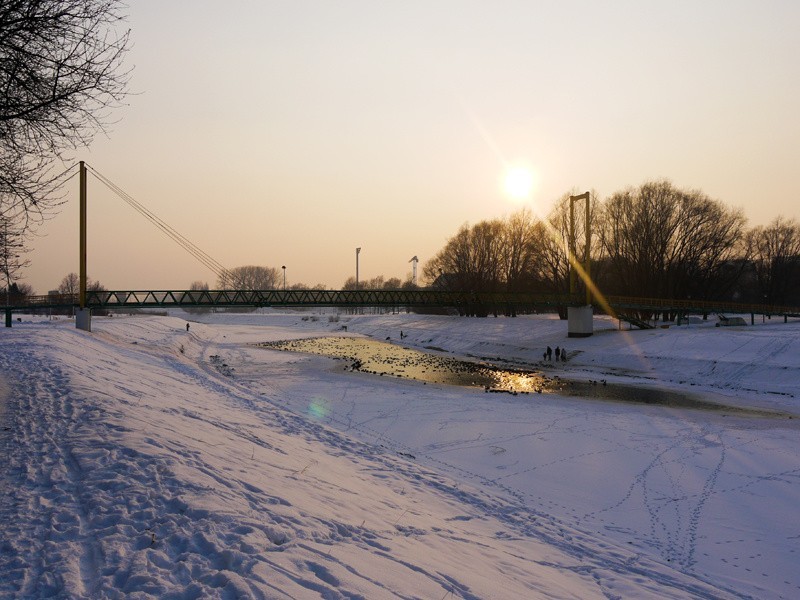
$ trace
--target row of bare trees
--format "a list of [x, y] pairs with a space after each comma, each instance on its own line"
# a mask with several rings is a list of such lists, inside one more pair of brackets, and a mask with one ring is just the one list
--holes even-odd
[[[236, 290], [263, 290], [282, 289], [285, 283], [283, 275], [277, 268], [262, 266], [247, 265], [225, 270], [217, 281], [219, 289]], [[299, 283], [286, 285], [286, 289], [325, 289], [324, 285], [318, 284], [312, 288], [305, 284]], [[209, 289], [207, 284], [195, 281], [190, 289]]]
[[271, 267], [249, 265], [234, 268], [224, 271], [218, 280], [219, 289], [252, 290], [260, 290], [275, 289], [280, 287], [281, 279], [277, 268]]
[[[800, 223], [779, 217], [769, 225], [748, 229], [744, 214], [695, 190], [682, 190], [661, 179], [623, 190], [600, 202], [595, 193], [590, 193], [592, 280], [604, 294], [649, 297], [712, 299], [724, 298], [774, 304], [800, 303]], [[523, 291], [564, 293], [569, 291], [570, 194], [564, 195], [546, 218], [538, 219], [527, 208], [506, 218], [463, 226], [425, 266], [422, 273], [430, 284], [439, 288], [479, 291]], [[583, 262], [586, 253], [584, 207], [575, 211], [575, 244], [577, 261]]]
[[[507, 218], [481, 222], [471, 226], [465, 224], [447, 242], [444, 248], [424, 265], [423, 274], [426, 281], [436, 288], [481, 291], [527, 291], [568, 292], [569, 268], [567, 249], [569, 242], [569, 195], [561, 198], [547, 219], [537, 219], [529, 209], [523, 209]], [[576, 214], [576, 254], [580, 257], [585, 253], [583, 211]], [[592, 202], [592, 212], [597, 205]]]
[[745, 237], [746, 250], [749, 261], [748, 277], [752, 288], [756, 290], [758, 297], [754, 300], [777, 305], [790, 304], [795, 305], [800, 304], [800, 223], [779, 216], [768, 227], [759, 226], [749, 231]]
[[356, 281], [355, 277], [351, 276], [344, 282], [342, 290], [354, 290], [358, 289], [367, 290], [397, 290], [414, 289], [417, 287], [409, 276], [404, 282], [400, 278], [392, 277], [386, 279], [381, 275], [365, 280]]
[[743, 242], [746, 220], [741, 211], [731, 209], [698, 191], [677, 189], [666, 181], [656, 181], [616, 193], [603, 203], [597, 225], [600, 235], [601, 253], [599, 258], [607, 261], [605, 285], [612, 293], [665, 298], [684, 298], [688, 296], [708, 298], [724, 293], [739, 279], [735, 266], [743, 256]]

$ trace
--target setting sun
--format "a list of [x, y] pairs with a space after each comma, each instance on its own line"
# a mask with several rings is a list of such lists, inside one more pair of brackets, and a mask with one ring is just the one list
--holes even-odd
[[529, 198], [532, 192], [534, 183], [534, 176], [532, 171], [526, 167], [517, 166], [509, 169], [505, 176], [504, 183], [504, 188], [507, 194], [512, 198], [516, 200], [524, 200]]

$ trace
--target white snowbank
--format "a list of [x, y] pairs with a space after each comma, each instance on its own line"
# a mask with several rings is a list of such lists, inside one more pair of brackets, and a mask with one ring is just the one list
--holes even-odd
[[333, 319], [269, 311], [265, 314], [94, 318], [92, 334], [76, 331], [69, 320], [26, 319], [0, 334], [0, 367], [9, 389], [0, 511], [0, 594], [15, 597], [471, 598], [712, 597], [792, 598], [798, 595], [800, 441], [794, 419], [743, 417], [713, 412], [543, 396], [499, 395], [344, 372], [341, 361], [270, 351], [245, 344], [333, 333], [371, 335], [413, 345], [518, 362], [539, 362], [544, 346], [566, 345], [571, 360], [542, 367], [552, 374], [589, 379], [602, 378], [697, 391], [732, 404], [763, 407], [797, 413], [800, 325], [777, 323], [737, 329], [700, 325], [618, 333], [615, 322], [599, 320], [597, 335], [580, 341], [566, 338], [565, 323], [548, 317], [471, 319], [409, 315], [362, 315]]

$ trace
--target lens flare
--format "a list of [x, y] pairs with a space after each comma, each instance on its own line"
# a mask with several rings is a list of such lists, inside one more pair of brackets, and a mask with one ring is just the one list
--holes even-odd
[[308, 415], [312, 418], [318, 420], [322, 420], [327, 417], [329, 410], [327, 403], [323, 398], [315, 397], [310, 401], [308, 408]]

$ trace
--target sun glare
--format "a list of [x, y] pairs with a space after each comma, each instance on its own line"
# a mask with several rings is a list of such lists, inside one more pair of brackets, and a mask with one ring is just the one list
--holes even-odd
[[509, 169], [505, 175], [504, 184], [505, 191], [512, 199], [520, 201], [529, 199], [533, 190], [534, 182], [533, 172], [529, 168], [518, 166]]

